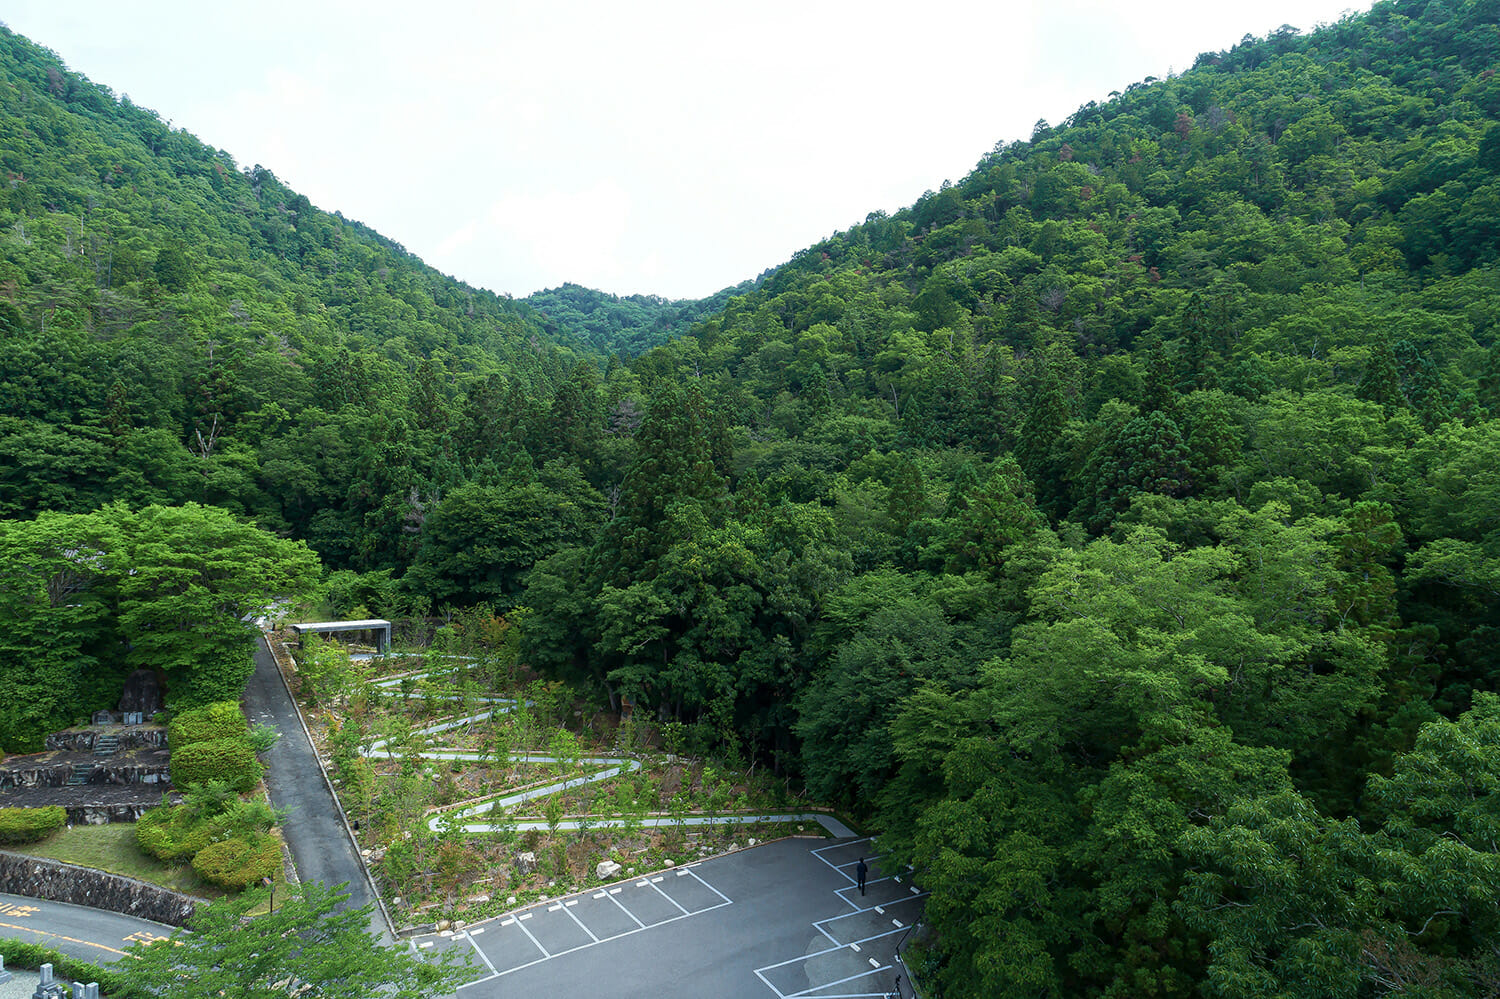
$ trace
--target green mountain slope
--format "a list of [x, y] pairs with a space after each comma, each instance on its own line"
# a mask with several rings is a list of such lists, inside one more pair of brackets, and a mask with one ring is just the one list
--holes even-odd
[[659, 296], [635, 295], [622, 297], [569, 284], [528, 295], [523, 301], [540, 312], [539, 320], [549, 333], [572, 342], [586, 344], [601, 352], [629, 358], [689, 331], [692, 325], [720, 312], [731, 297], [751, 291], [755, 282], [747, 281], [703, 299], [693, 300], [669, 300]]
[[315, 208], [260, 166], [242, 171], [225, 155], [66, 69], [55, 55], [7, 32], [0, 33], [0, 247], [0, 414], [0, 514], [25, 517], [44, 509], [86, 511], [106, 502], [207, 501], [309, 539], [335, 564], [392, 565], [425, 499], [473, 469], [505, 458], [499, 443], [457, 420], [469, 395], [514, 392], [544, 407], [577, 358], [537, 326], [524, 306], [440, 275], [391, 241], [359, 224]]
[[1498, 5], [1400, 2], [1302, 39], [1290, 31], [1203, 57], [1182, 77], [1142, 83], [985, 158], [968, 177], [803, 251], [713, 318], [631, 364], [645, 411], [612, 520], [596, 541], [542, 561], [519, 599], [534, 610], [527, 651], [548, 672], [689, 722], [699, 743], [761, 754], [795, 772], [810, 791], [869, 814], [890, 864], [909, 864], [932, 893], [929, 982], [947, 996], [1367, 994], [1419, 977], [1456, 994], [1485, 995], [1500, 930], [1485, 900], [1500, 887], [1491, 822], [1500, 747], [1492, 690], [1500, 654], [1500, 533], [1492, 516], [1500, 455]]
[[1494, 697], [1500, 637], [1500, 3], [1397, 0], [1303, 38], [1290, 30], [1203, 56], [1182, 76], [1140, 83], [985, 157], [967, 177], [801, 251], [680, 336], [613, 363], [550, 345], [547, 329], [576, 328], [598, 350], [625, 356], [663, 327], [669, 302], [607, 299], [569, 286], [522, 306], [437, 278], [370, 233], [299, 203], [263, 171], [242, 171], [48, 66], [49, 55], [9, 38], [3, 212], [0, 505], [12, 518], [115, 500], [194, 499], [226, 507], [309, 541], [332, 567], [330, 602], [383, 614], [485, 605], [513, 616], [527, 664], [585, 697], [666, 725], [689, 752], [757, 760], [820, 800], [840, 802], [880, 831], [886, 869], [907, 865], [930, 892], [924, 976], [935, 995], [1490, 995], [1499, 972], [1500, 704]]

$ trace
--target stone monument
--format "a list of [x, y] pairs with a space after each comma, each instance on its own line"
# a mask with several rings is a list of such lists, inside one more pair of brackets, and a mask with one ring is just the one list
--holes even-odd
[[147, 719], [163, 709], [162, 691], [155, 671], [147, 669], [140, 669], [130, 674], [126, 679], [123, 692], [117, 710], [124, 713], [138, 713]]

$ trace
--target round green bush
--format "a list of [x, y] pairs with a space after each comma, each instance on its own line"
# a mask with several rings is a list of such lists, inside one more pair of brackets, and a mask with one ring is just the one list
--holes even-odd
[[261, 777], [263, 770], [249, 741], [243, 737], [195, 742], [171, 752], [170, 766], [172, 782], [181, 788], [193, 783], [206, 784], [213, 781], [224, 781], [241, 793], [252, 790]]
[[176, 863], [187, 860], [209, 844], [213, 830], [207, 820], [191, 815], [184, 807], [163, 805], [144, 812], [136, 825], [136, 841], [143, 851], [164, 861]]
[[213, 740], [240, 738], [246, 736], [249, 726], [237, 702], [221, 701], [184, 711], [174, 717], [168, 727], [168, 747], [174, 751], [194, 743]]
[[209, 844], [193, 856], [192, 865], [195, 871], [203, 880], [223, 888], [239, 890], [273, 875], [279, 866], [281, 858], [279, 842], [273, 836], [265, 835], [250, 840], [232, 838]]
[[0, 808], [0, 844], [24, 844], [37, 842], [46, 838], [66, 824], [66, 810], [60, 806], [47, 806], [35, 808]]

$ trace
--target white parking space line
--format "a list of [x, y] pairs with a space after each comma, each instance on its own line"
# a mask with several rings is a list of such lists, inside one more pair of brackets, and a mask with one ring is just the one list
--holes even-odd
[[650, 885], [655, 891], [668, 901], [682, 913], [687, 916], [690, 912], [674, 899], [669, 896], [658, 886], [653, 883]]
[[[488, 957], [472, 938], [466, 931], [465, 936], [469, 938], [469, 943], [473, 951], [477, 953], [492, 975], [498, 971]], [[481, 929], [475, 932], [484, 932]]]
[[682, 872], [691, 876], [706, 888], [722, 899], [724, 904], [730, 904], [731, 900], [705, 881], [693, 871]]
[[[577, 916], [571, 909], [565, 908], [563, 911], [587, 934], [594, 943], [598, 943], [599, 939]], [[575, 904], [570, 901], [569, 905]]]
[[615, 893], [613, 891], [609, 897], [612, 902], [641, 928], [645, 928], [645, 924], [640, 920], [615, 897]]
[[[607, 943], [621, 938], [626, 937], [711, 911], [733, 903], [728, 900], [709, 907], [669, 918], [653, 924], [644, 924], [615, 899], [610, 900], [615, 902], [631, 919], [637, 923], [637, 927], [609, 937], [601, 938], [595, 938], [593, 942], [582, 944], [554, 954], [549, 954], [543, 949], [545, 956], [528, 962], [498, 971], [489, 980], [507, 975], [559, 957], [563, 957], [588, 948], [600, 943]], [[587, 927], [582, 927], [592, 936]], [[827, 999], [836, 999], [836, 997], [827, 997]], [[572, 916], [571, 912], [567, 913]]]
[[[516, 924], [521, 930], [541, 952], [546, 957], [552, 956], [529, 931], [525, 926], [524, 922], [518, 921]], [[520, 920], [524, 920], [529, 918], [531, 913], [521, 915]]]
[[[841, 950], [846, 949], [850, 944], [840, 944], [818, 951], [811, 951], [783, 961], [757, 968], [757, 974], [763, 971], [768, 971], [805, 961]], [[854, 942], [863, 945], [887, 937], [901, 931], [892, 929]], [[822, 988], [839, 983], [833, 982], [815, 986], [814, 988]]]

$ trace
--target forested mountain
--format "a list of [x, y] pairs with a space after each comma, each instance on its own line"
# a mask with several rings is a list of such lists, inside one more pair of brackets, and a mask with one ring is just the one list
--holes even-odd
[[[58, 57], [6, 31], [0, 34], [0, 248], [0, 515], [29, 517], [44, 509], [84, 512], [111, 501], [210, 503], [311, 541], [331, 565], [394, 566], [409, 554], [422, 513], [444, 487], [506, 457], [496, 419], [528, 407], [501, 405], [509, 394], [545, 407], [578, 358], [547, 335], [522, 305], [440, 275], [392, 242], [355, 222], [318, 210], [261, 166], [240, 170], [229, 157], [65, 68]], [[463, 407], [483, 404], [494, 417], [470, 420]]]
[[[297, 202], [263, 171], [244, 172], [7, 38], [4, 140], [4, 514], [90, 509], [101, 501], [202, 500], [305, 540], [324, 557], [334, 605], [384, 612], [486, 603], [519, 624], [529, 664], [589, 696], [683, 723], [696, 751], [765, 759], [820, 799], [841, 802], [881, 831], [881, 849], [930, 889], [931, 985], [945, 996], [1493, 995], [1500, 980], [1500, 701], [1492, 694], [1500, 639], [1500, 2], [1396, 0], [1305, 37], [1290, 30], [1203, 56], [1182, 76], [1143, 82], [986, 156], [967, 177], [810, 247], [683, 335], [625, 362], [570, 358], [509, 303], [437, 278], [370, 233]], [[301, 212], [312, 212], [328, 238], [303, 245]], [[588, 297], [569, 292], [550, 307], [589, 316]]]
[[751, 291], [756, 282], [747, 281], [703, 299], [693, 300], [669, 300], [659, 296], [633, 295], [623, 297], [568, 284], [529, 295], [522, 301], [538, 310], [543, 327], [554, 335], [591, 346], [602, 353], [633, 357], [676, 336], [689, 332], [693, 325], [722, 311], [730, 298]]

